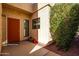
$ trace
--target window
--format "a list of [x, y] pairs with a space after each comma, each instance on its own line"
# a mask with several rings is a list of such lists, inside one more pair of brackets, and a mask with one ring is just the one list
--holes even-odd
[[29, 20], [24, 20], [24, 35], [25, 37], [29, 36]]
[[40, 18], [35, 18], [37, 19], [33, 19], [32, 22], [32, 29], [39, 29], [40, 27]]

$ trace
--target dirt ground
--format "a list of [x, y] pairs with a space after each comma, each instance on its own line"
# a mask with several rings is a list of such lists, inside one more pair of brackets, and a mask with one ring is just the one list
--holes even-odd
[[79, 36], [77, 36], [73, 41], [69, 50], [65, 52], [62, 50], [58, 50], [58, 46], [57, 48], [55, 44], [51, 44], [45, 47], [47, 49], [58, 54], [62, 56], [79, 56]]

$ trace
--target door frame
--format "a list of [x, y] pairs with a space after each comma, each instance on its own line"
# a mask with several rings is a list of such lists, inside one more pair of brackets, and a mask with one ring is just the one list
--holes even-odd
[[[26, 19], [23, 21], [23, 25], [24, 25], [24, 21], [28, 21], [28, 36], [23, 36], [25, 37], [29, 37], [29, 21], [30, 20]], [[25, 28], [24, 27], [24, 29], [25, 29]]]
[[[5, 17], [6, 23], [6, 35], [5, 33], [6, 37], [5, 40], [4, 45], [8, 43], [8, 39], [7, 34], [8, 33], [7, 30], [7, 16], [3, 14], [2, 17]], [[3, 45], [3, 42], [2, 43]]]
[[[30, 31], [29, 28], [30, 30], [30, 26], [29, 27], [30, 24], [30, 22], [29, 18], [25, 18], [23, 21], [23, 36], [24, 40], [27, 40], [28, 39], [30, 35]], [[29, 21], [29, 23], [28, 28], [29, 26], [28, 30], [29, 30], [28, 34], [29, 32], [29, 36], [24, 36], [24, 28], [25, 30], [24, 25], [24, 21], [27, 20]]]

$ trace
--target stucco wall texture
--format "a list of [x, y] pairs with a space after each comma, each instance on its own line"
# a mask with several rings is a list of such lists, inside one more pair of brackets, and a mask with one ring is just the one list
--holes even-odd
[[0, 53], [1, 51], [2, 43], [1, 45], [2, 41], [2, 16], [1, 18], [2, 12], [2, 4], [0, 2]]

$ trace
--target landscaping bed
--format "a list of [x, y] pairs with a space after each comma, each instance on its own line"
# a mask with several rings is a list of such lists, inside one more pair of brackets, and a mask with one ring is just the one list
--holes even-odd
[[73, 41], [71, 44], [71, 46], [69, 50], [67, 51], [63, 51], [63, 50], [58, 48], [56, 45], [57, 44], [51, 44], [45, 47], [47, 49], [58, 54], [62, 56], [79, 56], [79, 36], [77, 36]]

